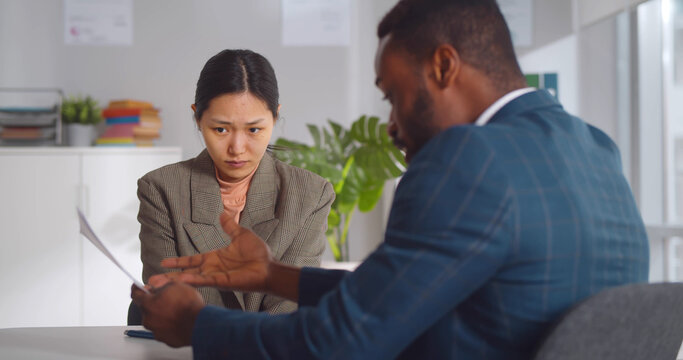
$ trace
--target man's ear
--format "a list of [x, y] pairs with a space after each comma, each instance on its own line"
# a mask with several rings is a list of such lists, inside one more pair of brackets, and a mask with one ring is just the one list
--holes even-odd
[[459, 74], [462, 63], [459, 55], [456, 49], [454, 49], [451, 45], [443, 44], [436, 49], [432, 57], [431, 67], [434, 75], [434, 79], [440, 88], [445, 88], [455, 80]]
[[281, 108], [281, 104], [278, 104], [277, 111], [277, 115], [274, 119], [274, 124], [276, 123], [279, 118], [279, 116]]

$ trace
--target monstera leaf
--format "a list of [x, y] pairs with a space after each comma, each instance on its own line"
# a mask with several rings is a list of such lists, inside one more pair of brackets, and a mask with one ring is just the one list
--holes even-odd
[[280, 138], [275, 142], [276, 148], [275, 153], [277, 158], [289, 164], [306, 169], [319, 175], [333, 184], [341, 180], [341, 170], [333, 163], [329, 162], [325, 152], [318, 148]]
[[328, 127], [318, 127], [314, 125], [306, 125], [313, 140], [313, 146], [280, 138], [275, 143], [275, 154], [280, 160], [316, 173], [332, 183], [337, 194], [328, 217], [328, 230], [326, 234], [336, 260], [348, 260], [348, 229], [353, 211], [357, 208], [365, 213], [374, 209], [382, 194], [385, 182], [402, 174], [406, 166], [403, 154], [396, 148], [387, 134], [386, 127], [377, 117], [360, 116], [348, 130], [339, 124], [328, 119]]
[[386, 124], [380, 124], [378, 117], [373, 117], [367, 118], [363, 116], [353, 124], [351, 132], [353, 137], [360, 145], [355, 151], [353, 155], [357, 158], [357, 164], [365, 170], [372, 179], [383, 181], [400, 176], [403, 172], [406, 166], [403, 154], [395, 147], [387, 134]]

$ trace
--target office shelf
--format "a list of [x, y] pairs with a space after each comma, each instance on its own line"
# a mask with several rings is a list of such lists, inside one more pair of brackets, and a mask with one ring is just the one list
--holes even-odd
[[0, 88], [0, 146], [43, 146], [62, 145], [61, 105], [63, 98], [63, 92], [59, 89], [21, 88]]

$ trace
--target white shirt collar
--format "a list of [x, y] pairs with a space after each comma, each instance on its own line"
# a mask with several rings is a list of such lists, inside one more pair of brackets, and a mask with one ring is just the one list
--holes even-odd
[[513, 100], [525, 94], [537, 90], [532, 87], [528, 87], [511, 91], [505, 95], [500, 98], [485, 110], [477, 119], [474, 124], [477, 126], [482, 126], [486, 125], [489, 121], [500, 109]]

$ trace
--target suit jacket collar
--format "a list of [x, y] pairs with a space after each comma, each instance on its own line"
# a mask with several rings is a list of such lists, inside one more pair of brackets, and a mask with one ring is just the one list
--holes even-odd
[[545, 90], [537, 90], [522, 95], [509, 102], [493, 115], [489, 122], [491, 123], [515, 116], [519, 114], [538, 109], [557, 106], [561, 106], [557, 100]]

